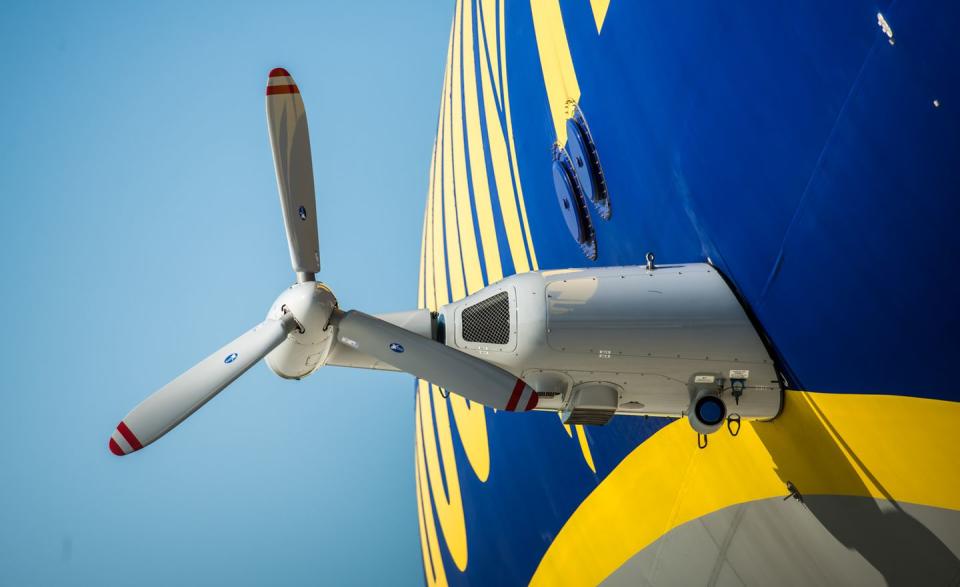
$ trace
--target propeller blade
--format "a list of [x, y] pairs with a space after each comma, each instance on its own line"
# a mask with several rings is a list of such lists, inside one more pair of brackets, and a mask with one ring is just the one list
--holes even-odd
[[512, 411], [526, 411], [534, 409], [539, 401], [535, 391], [522, 380], [497, 366], [438, 342], [356, 310], [338, 315], [339, 341], [383, 362], [456, 393], [470, 400], [490, 407]]
[[152, 443], [184, 420], [231, 383], [286, 339], [287, 334], [297, 327], [293, 314], [287, 313], [279, 320], [266, 320], [211, 355], [148, 397], [131, 411], [119, 424], [109, 440], [110, 451], [119, 456], [131, 453]]
[[300, 281], [313, 281], [315, 275], [320, 269], [314, 180], [307, 120], [303, 102], [298, 88], [290, 74], [285, 69], [277, 68], [271, 71], [266, 89], [266, 111], [280, 199], [292, 265]]

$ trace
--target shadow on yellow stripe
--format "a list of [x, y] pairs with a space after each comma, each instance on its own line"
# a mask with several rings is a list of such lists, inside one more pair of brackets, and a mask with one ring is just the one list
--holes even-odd
[[786, 481], [792, 482], [802, 494], [864, 496], [960, 510], [960, 459], [957, 450], [942, 444], [953, 436], [954, 424], [960, 417], [960, 404], [912, 397], [787, 392], [784, 413], [773, 422], [745, 423], [739, 436], [735, 438], [722, 431], [712, 436], [707, 450], [697, 449], [695, 434], [686, 421], [674, 421], [637, 447], [581, 504], [561, 530], [540, 563], [531, 585], [598, 584], [635, 554], [677, 526], [728, 506], [787, 494]]

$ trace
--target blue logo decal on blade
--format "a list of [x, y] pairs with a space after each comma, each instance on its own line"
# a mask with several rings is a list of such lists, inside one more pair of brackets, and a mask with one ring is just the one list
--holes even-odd
[[304, 206], [300, 206], [298, 211], [300, 219], [304, 222], [307, 218], [307, 214]]
[[238, 355], [237, 353], [232, 353], [225, 357], [224, 362], [225, 364], [229, 364], [233, 362], [237, 359]]
[[394, 342], [389, 344], [389, 347], [391, 351], [398, 353], [402, 353], [404, 352], [404, 348], [401, 344]]

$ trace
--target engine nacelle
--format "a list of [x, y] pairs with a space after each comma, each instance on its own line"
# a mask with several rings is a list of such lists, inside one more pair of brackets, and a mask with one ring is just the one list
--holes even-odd
[[274, 373], [288, 379], [300, 379], [310, 374], [324, 364], [334, 339], [334, 328], [328, 328], [330, 315], [337, 306], [337, 300], [331, 291], [325, 284], [318, 282], [304, 282], [293, 285], [278, 297], [268, 313], [268, 318], [276, 319], [288, 312], [292, 313], [297, 320], [299, 328], [291, 333], [288, 338], [266, 357], [266, 362]]
[[746, 312], [719, 272], [708, 264], [686, 264], [652, 267], [634, 266], [542, 271], [514, 275], [439, 309], [438, 321], [445, 323], [446, 344], [502, 367], [529, 382], [539, 393], [538, 409], [561, 412], [569, 423], [601, 424], [615, 414], [688, 417], [696, 431], [706, 434], [716, 431], [727, 417], [766, 421], [780, 414], [783, 389], [773, 360]]

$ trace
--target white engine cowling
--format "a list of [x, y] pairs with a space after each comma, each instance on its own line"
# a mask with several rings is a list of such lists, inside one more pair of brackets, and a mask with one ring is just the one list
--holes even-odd
[[682, 417], [692, 414], [702, 390], [716, 399], [702, 399], [703, 417], [690, 416], [693, 427], [704, 433], [717, 430], [716, 413], [749, 419], [773, 419], [782, 406], [782, 389], [773, 360], [742, 306], [716, 269], [704, 263], [647, 268], [636, 266], [533, 272], [511, 276], [439, 311], [447, 327], [446, 343], [509, 370], [541, 391], [538, 409], [563, 412], [574, 423], [602, 423], [614, 413]]

